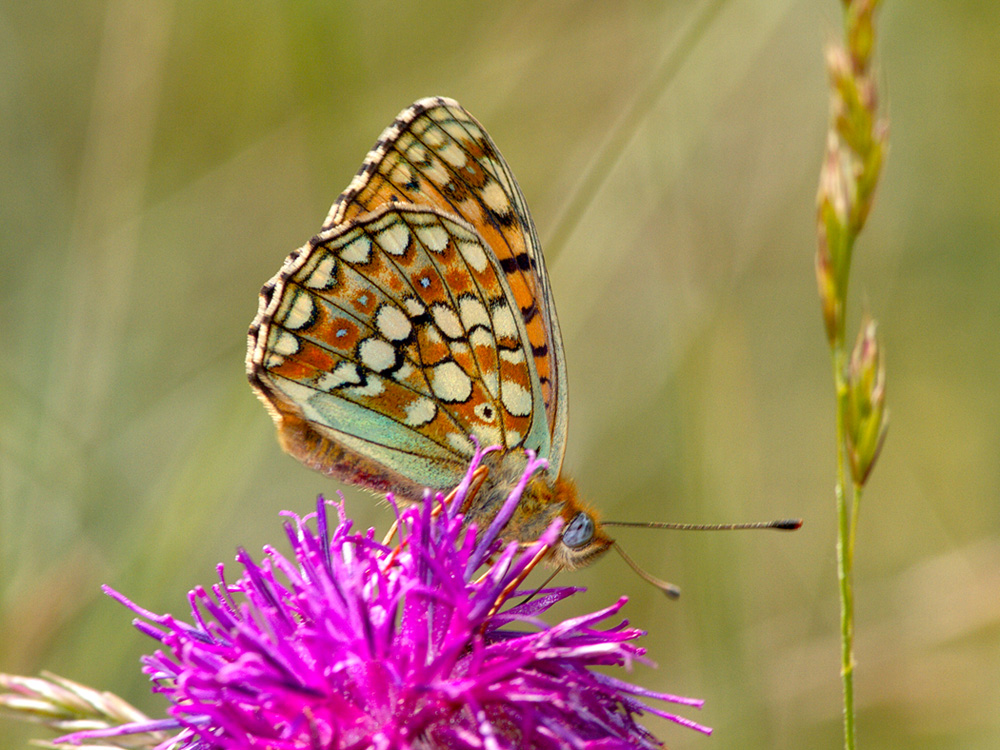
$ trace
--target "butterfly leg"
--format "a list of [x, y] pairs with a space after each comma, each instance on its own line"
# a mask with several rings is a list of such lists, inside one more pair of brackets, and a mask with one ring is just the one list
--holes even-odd
[[[465, 499], [459, 511], [460, 513], [465, 514], [468, 510], [473, 500], [485, 481], [489, 473], [489, 467], [480, 465], [473, 473]], [[444, 500], [446, 505], [450, 505], [454, 501], [458, 488], [454, 488]]]
[[398, 530], [398, 519], [393, 521], [393, 522], [389, 530], [381, 542], [385, 547], [390, 545]]
[[490, 611], [488, 617], [491, 617], [496, 614], [510, 596], [520, 585], [531, 572], [553, 548], [549, 545], [542, 545], [529, 563], [522, 572], [503, 589]]
[[[473, 500], [485, 481], [489, 473], [489, 468], [485, 466], [479, 466], [473, 473], [462, 505], [458, 512], [465, 514], [470, 506]], [[460, 488], [456, 487], [445, 497], [441, 501], [435, 502], [435, 506], [432, 511], [432, 517], [436, 517], [454, 502]], [[398, 531], [398, 518], [393, 523], [381, 543], [386, 546], [390, 546]], [[393, 562], [405, 543], [405, 539], [401, 544], [397, 545], [389, 559], [390, 563]]]

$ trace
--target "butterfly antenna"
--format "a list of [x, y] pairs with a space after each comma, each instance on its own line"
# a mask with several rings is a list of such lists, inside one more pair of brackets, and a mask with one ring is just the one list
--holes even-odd
[[772, 529], [789, 531], [799, 529], [803, 523], [803, 519], [781, 519], [772, 521], [728, 524], [697, 524], [657, 522], [601, 521], [603, 526], [613, 526], [658, 529], [712, 531], [723, 530]]
[[641, 568], [624, 550], [617, 542], [612, 542], [613, 547], [634, 572], [644, 580], [663, 592], [669, 599], [677, 599], [680, 595], [680, 589], [676, 586], [670, 583], [657, 578]]

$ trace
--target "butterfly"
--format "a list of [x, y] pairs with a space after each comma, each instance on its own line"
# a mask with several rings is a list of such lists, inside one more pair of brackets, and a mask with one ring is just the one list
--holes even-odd
[[457, 101], [427, 97], [403, 110], [375, 143], [353, 180], [333, 205], [318, 235], [288, 256], [279, 272], [261, 289], [258, 312], [248, 332], [247, 372], [251, 385], [274, 419], [282, 448], [308, 466], [340, 480], [418, 503], [427, 489], [446, 491], [460, 482], [474, 453], [473, 435], [483, 445], [501, 446], [483, 460], [488, 472], [466, 513], [466, 522], [489, 523], [522, 475], [528, 448], [549, 463], [547, 469], [533, 478], [502, 535], [509, 540], [534, 542], [559, 515], [565, 520], [560, 543], [550, 552], [554, 566], [572, 569], [589, 563], [612, 545], [592, 511], [580, 504], [573, 482], [560, 475], [567, 433], [567, 374], [562, 342], [551, 289], [535, 228], [521, 191], [509, 167], [483, 128]]

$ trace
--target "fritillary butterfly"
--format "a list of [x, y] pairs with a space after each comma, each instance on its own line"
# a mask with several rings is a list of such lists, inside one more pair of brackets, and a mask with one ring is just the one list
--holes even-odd
[[248, 332], [248, 379], [274, 419], [283, 448], [305, 464], [337, 479], [417, 502], [427, 488], [445, 491], [460, 482], [474, 451], [473, 436], [483, 445], [502, 446], [483, 460], [489, 473], [465, 515], [481, 525], [493, 517], [526, 468], [525, 448], [548, 460], [549, 469], [532, 480], [503, 536], [533, 542], [558, 515], [566, 520], [562, 540], [552, 553], [554, 564], [572, 569], [593, 560], [612, 544], [590, 511], [580, 506], [573, 483], [560, 475], [567, 430], [567, 381], [561, 337], [546, 269], [528, 207], [510, 169], [481, 125], [454, 100], [428, 97], [411, 105], [383, 132], [349, 186], [335, 202], [319, 234], [286, 258], [282, 269], [262, 288], [258, 312]]

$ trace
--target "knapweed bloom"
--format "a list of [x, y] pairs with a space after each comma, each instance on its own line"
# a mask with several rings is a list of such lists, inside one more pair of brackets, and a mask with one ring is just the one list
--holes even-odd
[[[205, 750], [387, 748], [614, 748], [658, 746], [656, 739], [635, 720], [646, 711], [709, 734], [709, 729], [647, 703], [658, 700], [700, 707], [703, 701], [652, 692], [593, 670], [597, 666], [627, 666], [645, 652], [633, 643], [643, 633], [623, 623], [601, 626], [623, 608], [624, 598], [605, 609], [550, 626], [537, 616], [580, 589], [562, 587], [542, 589], [529, 599], [515, 589], [530, 564], [559, 540], [559, 521], [528, 549], [465, 526], [457, 510], [463, 504], [480, 452], [450, 506], [429, 502], [398, 512], [398, 544], [377, 541], [372, 531], [354, 534], [341, 506], [337, 526], [329, 529], [326, 503], [320, 498], [315, 515], [292, 517], [286, 528], [293, 554], [290, 558], [269, 547], [259, 564], [243, 551], [237, 557], [245, 572], [236, 583], [227, 583], [220, 567], [220, 582], [209, 591], [198, 588], [190, 594], [192, 623], [145, 611], [116, 592], [109, 593], [138, 614], [137, 628], [160, 642], [160, 649], [143, 660], [155, 690], [168, 698], [170, 719], [73, 734], [59, 741], [94, 741], [134, 731], [176, 730], [166, 747]], [[512, 513], [528, 480], [544, 463], [530, 459], [526, 473], [500, 513]]]

